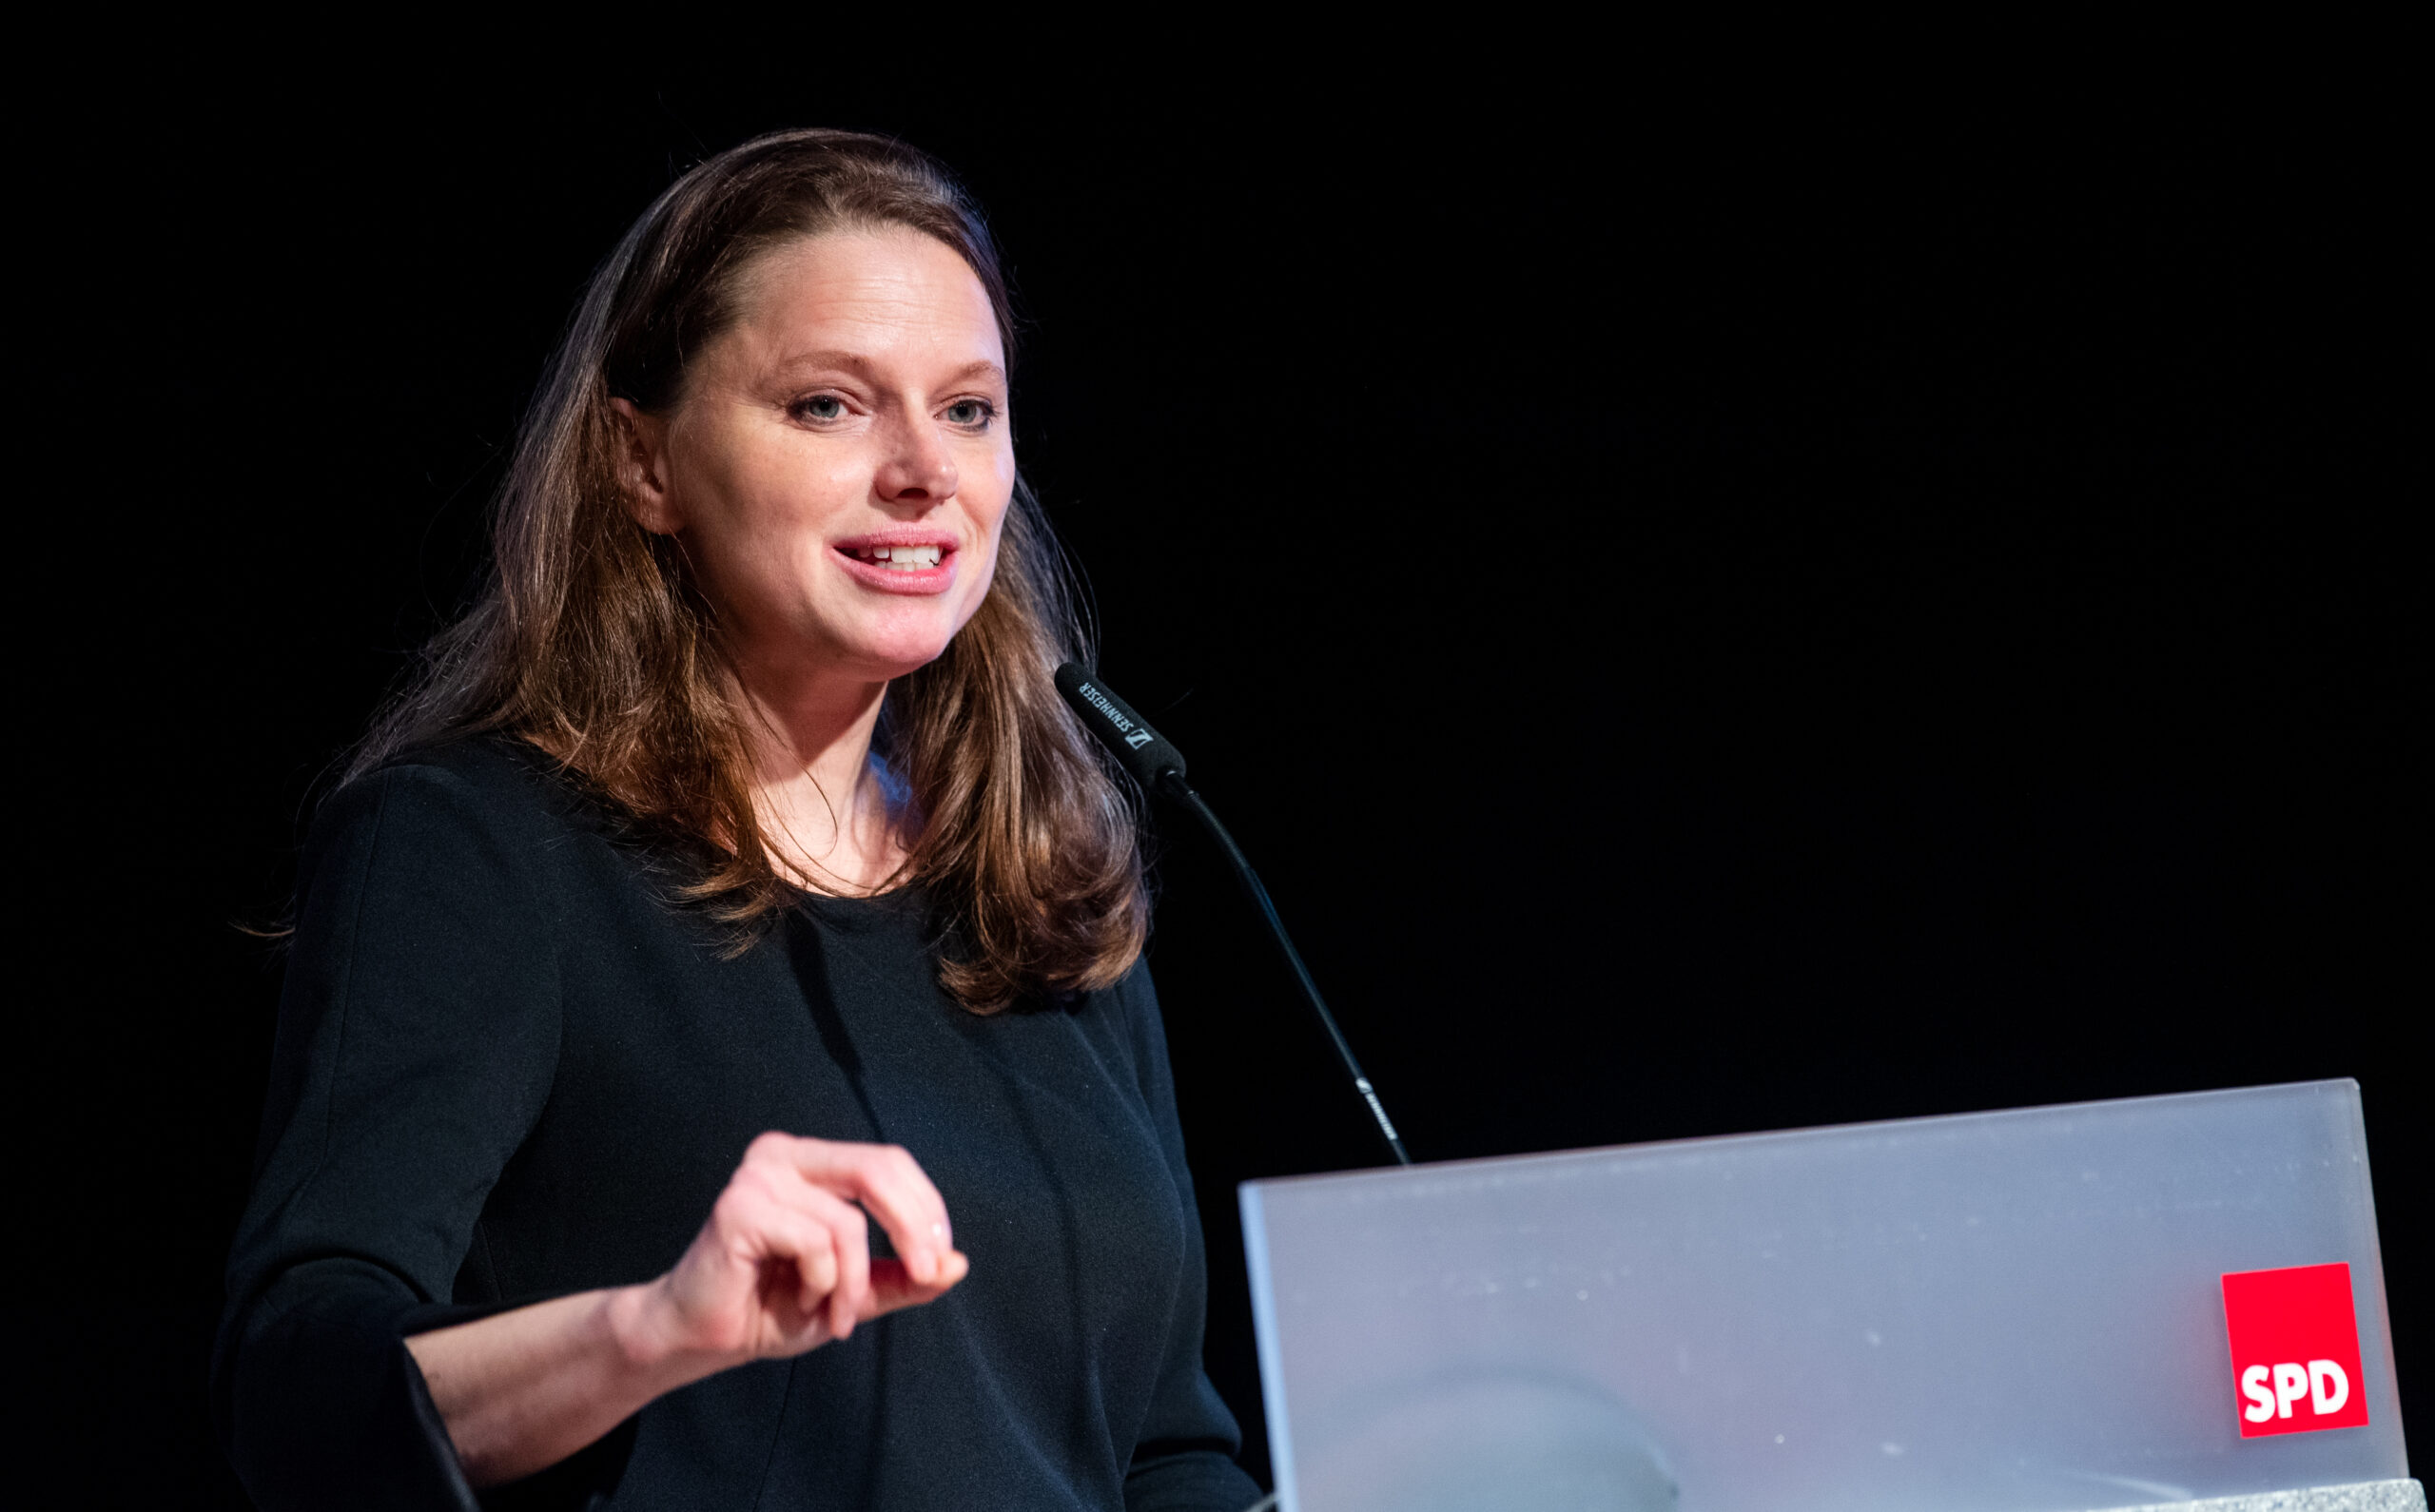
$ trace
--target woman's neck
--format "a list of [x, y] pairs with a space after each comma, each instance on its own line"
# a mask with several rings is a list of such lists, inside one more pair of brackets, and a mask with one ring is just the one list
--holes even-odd
[[756, 808], [773, 862], [796, 882], [822, 893], [864, 894], [877, 890], [900, 869], [907, 854], [871, 759], [872, 739], [886, 683], [804, 678], [777, 688], [770, 678], [742, 678], [748, 738], [750, 742]]

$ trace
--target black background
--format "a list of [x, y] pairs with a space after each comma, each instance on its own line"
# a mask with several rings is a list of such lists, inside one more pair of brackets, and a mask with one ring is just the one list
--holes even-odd
[[[311, 796], [414, 648], [470, 591], [488, 496], [530, 387], [590, 268], [674, 171], [761, 128], [822, 123], [898, 132], [949, 160], [992, 209], [1030, 325], [1014, 406], [1022, 460], [1094, 586], [1109, 680], [1175, 739], [1266, 879], [1419, 1157], [1434, 1159], [2347, 1075], [2364, 1084], [2406, 1411], [2425, 1434], [2435, 1357], [2424, 1092], [2425, 775], [2424, 268], [2399, 143], [2422, 126], [2364, 82], [2331, 111], [2269, 91], [1678, 90], [1663, 102], [1581, 77], [1425, 87], [1332, 76], [1125, 89], [891, 66], [850, 87], [760, 46], [720, 68], [606, 73], [540, 56], [478, 81], [438, 70], [415, 82], [164, 67], [69, 91], [29, 193], [54, 278], [32, 315], [68, 338], [40, 373], [39, 450], [68, 465], [19, 503], [53, 543], [18, 564], [40, 625], [36, 906], [20, 910], [42, 995], [19, 1078], [65, 1152], [29, 1178], [65, 1248], [36, 1295], [36, 1373], [97, 1498], [242, 1502], [209, 1444], [201, 1404], [221, 1254], [244, 1190], [277, 991], [276, 960], [232, 924], [278, 914]], [[1266, 1470], [1233, 1192], [1242, 1178], [1371, 1163], [1371, 1138], [1204, 841], [1165, 824], [1155, 952], [1212, 1249], [1211, 1367]]]

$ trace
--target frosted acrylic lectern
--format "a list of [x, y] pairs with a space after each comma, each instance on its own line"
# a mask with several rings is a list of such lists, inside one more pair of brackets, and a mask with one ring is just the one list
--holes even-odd
[[[2358, 1088], [2344, 1080], [1256, 1182], [1240, 1191], [1265, 1398], [1282, 1512], [1665, 1508], [1689, 1512], [2063, 1512], [2234, 1498], [2228, 1508], [2424, 1509], [2405, 1457]], [[2250, 1381], [2269, 1402], [2256, 1434], [2228, 1333], [2225, 1274], [2347, 1265], [2359, 1375], [2305, 1361], [2334, 1347], [2268, 1342]]]

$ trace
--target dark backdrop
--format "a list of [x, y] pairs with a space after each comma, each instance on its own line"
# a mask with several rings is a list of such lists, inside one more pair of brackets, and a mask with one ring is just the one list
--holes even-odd
[[[1029, 321], [1015, 410], [1023, 460], [1095, 588], [1110, 680], [1171, 733], [1256, 860], [1420, 1158], [1443, 1158], [2327, 1076], [2364, 1084], [2405, 1397], [2424, 1437], [2435, 1364], [2425, 1088], [2425, 577], [2424, 248], [2402, 215], [2404, 118], [2364, 87], [2332, 114], [2274, 97], [1802, 98], [1746, 88], [1632, 104], [1587, 86], [1425, 88], [1245, 76], [1230, 89], [992, 88], [987, 75], [845, 89], [780, 58], [614, 78], [548, 65], [481, 83], [166, 69], [94, 85], [65, 105], [36, 191], [60, 273], [37, 312], [68, 335], [35, 442], [76, 481], [18, 495], [65, 548], [20, 564], [43, 616], [37, 853], [52, 859], [29, 951], [42, 986], [21, 1077], [64, 1148], [29, 1189], [68, 1238], [68, 1277], [35, 1293], [39, 1371], [96, 1487], [239, 1500], [209, 1445], [201, 1405], [220, 1254], [244, 1192], [278, 984], [276, 960], [232, 925], [278, 913], [309, 799], [413, 648], [473, 583], [486, 502], [528, 390], [589, 269], [674, 171], [760, 128], [814, 122], [898, 131], [956, 164], [993, 210]], [[1233, 1192], [1241, 1178], [1370, 1163], [1367, 1132], [1201, 839], [1166, 825], [1155, 946], [1215, 1271], [1209, 1362], [1266, 1469]]]

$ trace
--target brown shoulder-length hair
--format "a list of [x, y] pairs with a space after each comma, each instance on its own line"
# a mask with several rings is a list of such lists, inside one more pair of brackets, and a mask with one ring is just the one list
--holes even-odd
[[[486, 732], [522, 737], [640, 826], [700, 850], [701, 867], [679, 891], [749, 939], [797, 897], [772, 858], [755, 807], [741, 702], [714, 617], [674, 540], [644, 531], [625, 505], [613, 397], [659, 413], [680, 401], [690, 360], [734, 320], [741, 277], [768, 250], [841, 227], [905, 226], [957, 250], [989, 294], [1011, 362], [1015, 323], [998, 254], [976, 204], [937, 162], [900, 142], [808, 128], [762, 136], [711, 158], [679, 178], [639, 219], [593, 279], [528, 413], [495, 510], [493, 572], [472, 611], [428, 644], [415, 676], [380, 715], [346, 774], [353, 778], [415, 746]], [[1088, 653], [1063, 559], [1032, 494], [1017, 483], [990, 591], [941, 658], [887, 688], [875, 746], [904, 795], [910, 859], [889, 884], [924, 884], [942, 938], [942, 983], [974, 1012], [1112, 985], [1140, 954], [1149, 920], [1134, 802], [1053, 689], [1055, 666]]]

